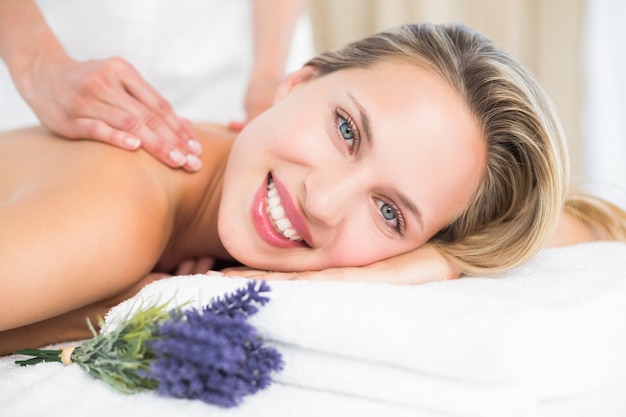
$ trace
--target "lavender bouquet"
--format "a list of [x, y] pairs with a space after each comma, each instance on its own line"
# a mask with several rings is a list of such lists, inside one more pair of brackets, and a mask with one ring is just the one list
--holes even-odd
[[175, 308], [168, 311], [167, 304], [143, 308], [123, 321], [113, 331], [98, 334], [90, 324], [94, 337], [86, 341], [81, 346], [54, 350], [25, 349], [14, 353], [33, 356], [29, 359], [16, 361], [19, 365], [28, 365], [43, 362], [62, 362], [66, 364], [76, 363], [95, 377], [104, 381], [123, 394], [155, 389], [160, 395], [181, 398], [196, 399], [223, 407], [231, 407], [240, 404], [244, 397], [268, 386], [271, 382], [271, 372], [282, 370], [283, 362], [280, 354], [276, 349], [264, 345], [255, 328], [247, 322], [248, 317], [256, 313], [259, 306], [265, 305], [270, 299], [262, 294], [271, 290], [265, 282], [250, 281], [247, 286], [221, 298], [214, 299], [201, 310]]

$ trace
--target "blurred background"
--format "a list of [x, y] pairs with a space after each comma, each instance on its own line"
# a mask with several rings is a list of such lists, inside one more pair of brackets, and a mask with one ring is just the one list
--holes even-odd
[[568, 138], [574, 184], [582, 186], [626, 208], [626, 0], [309, 0], [309, 11], [313, 28], [314, 46], [317, 51], [338, 47], [348, 42], [397, 24], [416, 22], [444, 23], [449, 22], [465, 24], [484, 33], [523, 63], [537, 78], [554, 101]]

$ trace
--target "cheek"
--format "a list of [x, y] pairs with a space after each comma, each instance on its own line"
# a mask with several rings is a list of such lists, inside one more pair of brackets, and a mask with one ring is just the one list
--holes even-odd
[[420, 246], [426, 242], [422, 240], [418, 241], [414, 239], [389, 237], [385, 235], [374, 225], [370, 219], [366, 219], [366, 221], [354, 225], [354, 227], [346, 227], [338, 231], [337, 238], [325, 251], [328, 255], [323, 258], [329, 263], [329, 266], [363, 266], [407, 252]]
[[241, 215], [244, 213], [237, 213], [236, 210], [231, 203], [233, 199], [223, 199], [221, 203], [218, 215], [217, 230], [221, 243], [229, 254], [236, 259], [240, 256], [242, 243], [242, 239], [236, 237], [244, 235], [242, 228], [243, 222], [234, 220], [237, 214]]
[[325, 144], [328, 139], [328, 133], [326, 129], [327, 121], [325, 115], [329, 112], [326, 108], [316, 102], [293, 99], [283, 101], [257, 118], [255, 128], [258, 133], [256, 137], [264, 141], [276, 152], [281, 152], [294, 158], [326, 150]]

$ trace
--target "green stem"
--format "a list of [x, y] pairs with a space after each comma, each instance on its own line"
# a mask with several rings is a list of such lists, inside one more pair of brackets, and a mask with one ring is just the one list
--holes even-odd
[[31, 349], [16, 350], [14, 353], [28, 356], [32, 356], [32, 358], [21, 360], [15, 361], [16, 364], [23, 366], [36, 364], [44, 362], [61, 362], [61, 350], [53, 350]]

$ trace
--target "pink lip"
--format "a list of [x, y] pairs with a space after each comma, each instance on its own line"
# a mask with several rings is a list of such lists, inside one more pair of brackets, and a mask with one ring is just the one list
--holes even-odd
[[308, 246], [305, 242], [310, 242], [310, 232], [302, 216], [291, 198], [285, 186], [274, 177], [273, 180], [281, 200], [284, 209], [295, 230], [304, 240], [304, 242], [294, 241], [287, 238], [276, 232], [272, 225], [267, 213], [266, 206], [267, 184], [267, 178], [261, 185], [254, 196], [252, 208], [252, 218], [254, 226], [261, 238], [270, 245], [281, 248], [289, 248], [306, 247]]

